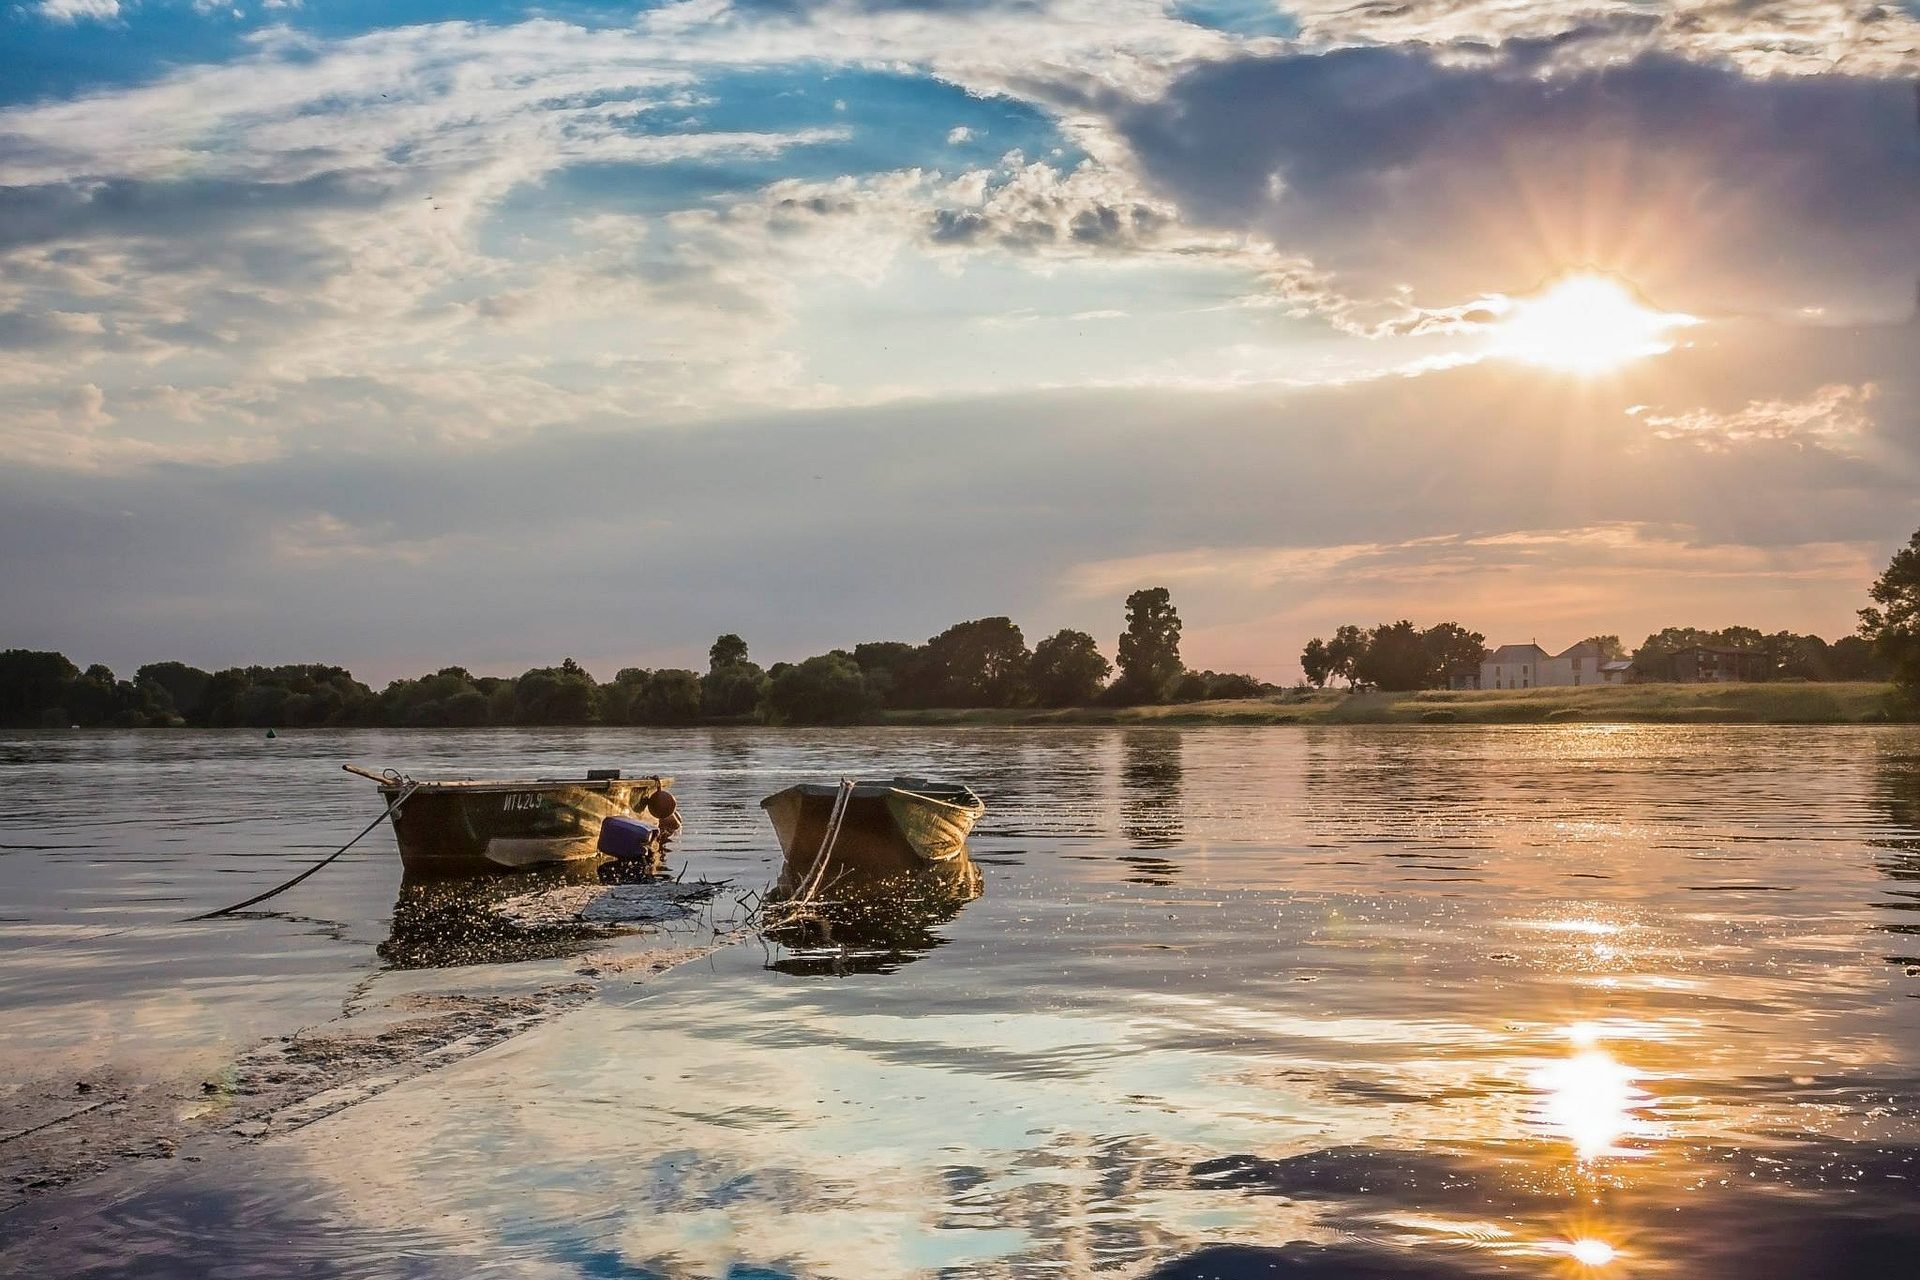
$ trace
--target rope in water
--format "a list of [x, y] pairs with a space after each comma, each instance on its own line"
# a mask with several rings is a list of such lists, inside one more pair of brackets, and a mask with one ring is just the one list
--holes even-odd
[[385, 811], [351, 840], [320, 861], [284, 883], [244, 901], [199, 915], [186, 918], [182, 923], [202, 921], [229, 915], [269, 899], [297, 885], [345, 853], [399, 810], [404, 801], [422, 784], [409, 779]]
[[212, 911], [166, 923], [142, 924], [106, 928], [104, 932], [93, 932], [81, 936], [56, 939], [6, 951], [6, 956], [15, 956], [53, 948], [91, 942], [100, 942], [143, 929], [165, 928], [175, 924], [199, 922], [230, 915], [271, 898], [295, 886], [347, 852], [392, 815], [420, 784], [406, 779], [400, 792], [384, 812], [352, 839], [320, 861], [289, 880], [265, 892], [238, 903]]

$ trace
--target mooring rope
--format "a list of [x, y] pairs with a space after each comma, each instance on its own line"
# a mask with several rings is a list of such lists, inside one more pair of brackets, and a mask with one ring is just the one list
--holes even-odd
[[385, 811], [351, 840], [320, 861], [281, 885], [241, 902], [199, 915], [186, 918], [182, 923], [197, 922], [229, 915], [269, 899], [297, 885], [345, 853], [400, 809], [405, 800], [419, 788], [419, 782], [408, 779], [393, 801]]
[[831, 812], [815, 862], [802, 883], [802, 890], [797, 900], [803, 902], [808, 901], [819, 891], [829, 859], [838, 839], [856, 785], [853, 779], [843, 778]]

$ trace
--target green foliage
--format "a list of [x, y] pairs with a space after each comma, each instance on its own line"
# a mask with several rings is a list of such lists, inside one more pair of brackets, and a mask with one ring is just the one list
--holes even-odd
[[852, 723], [878, 711], [880, 703], [851, 653], [835, 651], [793, 665], [772, 678], [767, 700], [769, 721], [780, 724], [813, 724]]
[[874, 693], [889, 707], [932, 706], [931, 682], [926, 675], [927, 666], [924, 647], [896, 641], [863, 643], [855, 646], [852, 655]]
[[1310, 640], [1304, 648], [1300, 660], [1304, 676], [1308, 682], [1316, 688], [1324, 688], [1328, 680], [1334, 673], [1334, 659], [1329, 646], [1324, 640], [1316, 637]]
[[[1426, 630], [1421, 638], [1429, 660], [1424, 687], [1446, 687], [1450, 675], [1455, 671], [1470, 672], [1476, 675], [1488, 652], [1484, 634], [1471, 631], [1457, 623], [1449, 621], [1440, 623]], [[1616, 651], [1619, 646], [1617, 638], [1612, 638]]]
[[1311, 639], [1300, 657], [1304, 674], [1318, 688], [1336, 674], [1356, 683], [1393, 691], [1446, 687], [1450, 673], [1461, 670], [1477, 671], [1487, 652], [1484, 636], [1449, 620], [1420, 631], [1411, 621], [1404, 620], [1365, 631], [1353, 624], [1340, 627], [1331, 641]]
[[598, 686], [574, 659], [568, 658], [558, 667], [538, 668], [527, 671], [516, 682], [512, 705], [512, 723], [523, 725], [580, 725], [592, 723], [598, 710]]
[[1861, 611], [1861, 635], [1872, 641], [1876, 656], [1886, 664], [1892, 678], [1906, 700], [1920, 699], [1920, 531], [1916, 532], [1905, 546], [1898, 551], [1868, 592], [1875, 604]]
[[743, 664], [748, 661], [749, 651], [746, 642], [738, 635], [731, 633], [719, 635], [709, 650], [710, 672], [718, 671], [723, 668]]
[[1596, 645], [1600, 652], [1600, 661], [1605, 662], [1622, 660], [1627, 657], [1627, 651], [1619, 636], [1615, 634], [1605, 634], [1588, 637], [1580, 643]]
[[632, 723], [658, 725], [682, 725], [698, 722], [702, 713], [702, 693], [700, 677], [693, 671], [681, 669], [663, 669], [654, 672], [635, 701], [632, 712]]
[[152, 691], [155, 702], [182, 718], [190, 721], [201, 714], [204, 695], [211, 681], [210, 673], [177, 661], [168, 661], [143, 665], [136, 671], [135, 683]]
[[293, 728], [363, 724], [377, 719], [378, 702], [373, 692], [343, 668], [322, 664], [291, 664], [272, 667], [227, 668], [210, 676], [192, 723], [224, 727]]
[[954, 707], [1011, 707], [1026, 701], [1029, 655], [1021, 629], [1005, 616], [999, 616], [958, 623], [931, 639], [924, 650], [922, 675], [936, 700], [935, 705]]
[[1330, 665], [1328, 674], [1347, 680], [1350, 685], [1355, 681], [1357, 664], [1367, 648], [1368, 640], [1367, 633], [1357, 625], [1349, 624], [1340, 626], [1326, 648]]
[[1085, 705], [1094, 701], [1112, 670], [1112, 666], [1100, 652], [1092, 636], [1082, 631], [1064, 629], [1035, 645], [1028, 671], [1028, 681], [1037, 702], [1047, 708]]
[[719, 636], [711, 647], [709, 673], [699, 681], [699, 713], [709, 718], [733, 718], [751, 714], [757, 710], [764, 699], [770, 681], [761, 668], [748, 660], [748, 647], [740, 637], [729, 633]]
[[700, 707], [702, 715], [712, 718], [735, 718], [752, 714], [761, 706], [771, 682], [769, 678], [756, 664], [744, 662], [710, 671], [700, 682]]
[[419, 679], [393, 681], [379, 696], [377, 720], [382, 724], [413, 727], [469, 727], [486, 725], [491, 719], [489, 697], [476, 685], [469, 671], [459, 667], [449, 667]]
[[60, 653], [13, 649], [0, 653], [0, 723], [10, 727], [54, 726], [69, 723], [67, 703], [72, 684], [81, 674], [78, 668]]
[[1185, 671], [1179, 649], [1181, 623], [1166, 587], [1139, 589], [1126, 599], [1127, 624], [1118, 644], [1119, 679], [1113, 692], [1121, 702], [1146, 703], [1165, 701]]
[[1369, 633], [1367, 643], [1354, 665], [1354, 676], [1357, 682], [1387, 691], [1406, 691], [1432, 687], [1434, 676], [1433, 657], [1426, 644], [1424, 635], [1411, 621], [1402, 620], [1391, 624], [1380, 624]]

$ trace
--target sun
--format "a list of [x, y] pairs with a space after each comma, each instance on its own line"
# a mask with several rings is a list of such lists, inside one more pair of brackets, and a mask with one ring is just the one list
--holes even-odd
[[1502, 357], [1581, 375], [1604, 373], [1638, 359], [1668, 352], [1675, 344], [1674, 331], [1699, 322], [1694, 316], [1658, 311], [1646, 305], [1619, 279], [1593, 272], [1562, 276], [1534, 295], [1511, 299], [1491, 329], [1492, 353]]

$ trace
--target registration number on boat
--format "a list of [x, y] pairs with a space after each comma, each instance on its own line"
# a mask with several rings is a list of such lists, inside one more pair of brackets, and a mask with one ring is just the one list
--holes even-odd
[[503, 811], [512, 811], [535, 810], [541, 808], [543, 803], [542, 797], [536, 793], [510, 793], [503, 798]]

